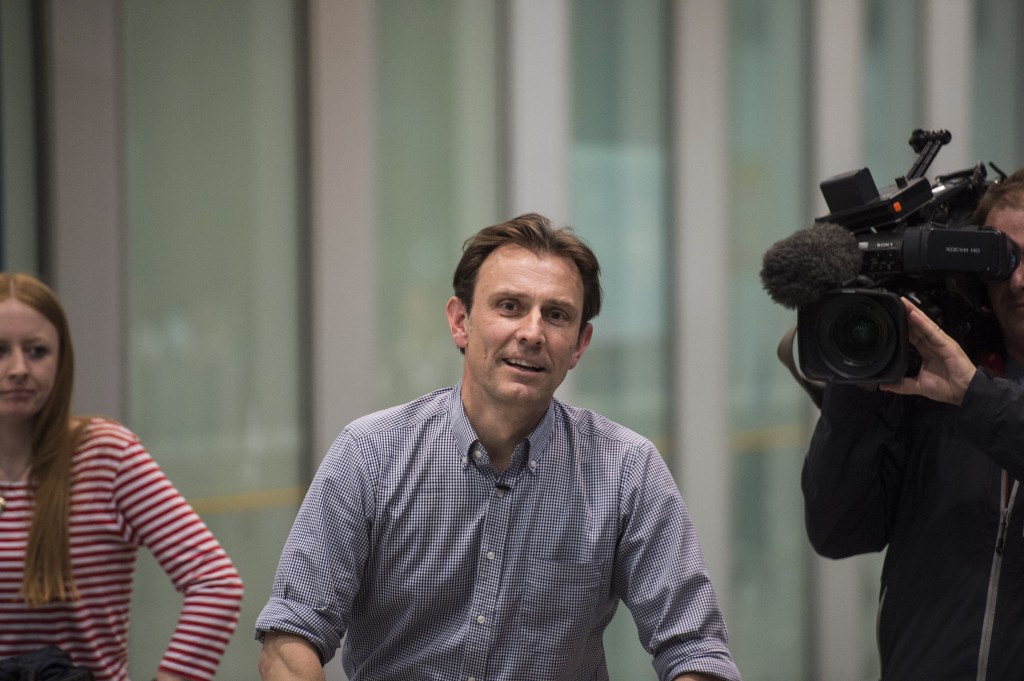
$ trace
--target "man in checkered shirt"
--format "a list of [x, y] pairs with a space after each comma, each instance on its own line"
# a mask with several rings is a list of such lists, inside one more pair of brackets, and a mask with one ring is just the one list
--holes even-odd
[[598, 262], [591, 249], [568, 228], [554, 229], [545, 217], [529, 214], [480, 231], [466, 242], [446, 311], [452, 338], [465, 357], [462, 381], [409, 403], [358, 419], [339, 435], [312, 482], [284, 548], [270, 598], [255, 626], [263, 646], [258, 667], [264, 681], [324, 679], [323, 666], [344, 642], [342, 662], [350, 681], [427, 679], [473, 681], [608, 680], [602, 639], [620, 600], [629, 608], [660, 681], [740, 680], [728, 648], [726, 629], [692, 523], [663, 459], [649, 440], [592, 412], [556, 400], [553, 393], [588, 348], [601, 302]]

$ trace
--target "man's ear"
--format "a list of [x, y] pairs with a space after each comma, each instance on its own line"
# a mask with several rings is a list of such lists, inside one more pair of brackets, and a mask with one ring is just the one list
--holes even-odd
[[572, 369], [576, 366], [589, 345], [592, 338], [593, 328], [592, 324], [587, 323], [580, 333], [571, 360], [569, 368]]
[[469, 327], [469, 314], [462, 300], [458, 296], [453, 296], [449, 300], [446, 306], [446, 313], [452, 338], [458, 348], [464, 351], [468, 345]]

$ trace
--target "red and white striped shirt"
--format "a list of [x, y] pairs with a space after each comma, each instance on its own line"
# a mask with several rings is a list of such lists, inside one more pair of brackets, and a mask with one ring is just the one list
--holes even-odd
[[128, 679], [127, 646], [131, 595], [138, 547], [147, 546], [184, 599], [177, 626], [159, 667], [165, 672], [200, 680], [212, 679], [238, 620], [244, 586], [235, 567], [212, 533], [166, 477], [134, 434], [112, 420], [92, 419], [73, 459], [70, 534], [71, 563], [79, 600], [29, 608], [18, 593], [22, 585], [24, 561], [34, 495], [27, 482], [0, 483], [7, 507], [0, 514], [0, 659], [55, 644], [70, 654], [76, 664], [88, 667], [98, 681]]

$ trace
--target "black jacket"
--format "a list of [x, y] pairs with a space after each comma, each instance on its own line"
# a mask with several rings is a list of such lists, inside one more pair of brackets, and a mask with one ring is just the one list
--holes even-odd
[[69, 655], [56, 646], [48, 646], [38, 650], [8, 658], [0, 659], [0, 681], [93, 681], [93, 676], [87, 668], [73, 665]]
[[808, 537], [817, 552], [832, 559], [886, 549], [882, 575], [878, 637], [883, 681], [956, 680], [986, 678], [990, 681], [1024, 678], [1024, 492], [1016, 493], [1016, 480], [1024, 479], [1024, 386], [979, 370], [960, 407], [841, 385], [829, 385], [805, 463], [802, 482]]

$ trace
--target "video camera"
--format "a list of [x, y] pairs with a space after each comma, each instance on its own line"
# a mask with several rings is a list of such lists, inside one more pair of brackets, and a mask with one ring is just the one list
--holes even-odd
[[808, 379], [853, 383], [893, 383], [920, 370], [920, 357], [909, 343], [905, 308], [900, 299], [903, 295], [912, 301], [948, 334], [962, 344], [979, 327], [987, 298], [985, 284], [1007, 278], [1017, 265], [1018, 254], [1013, 241], [993, 228], [971, 224], [978, 202], [990, 186], [984, 164], [939, 177], [931, 185], [924, 175], [940, 148], [951, 140], [950, 132], [914, 130], [909, 143], [918, 155], [909, 172], [879, 192], [867, 167], [824, 180], [820, 186], [830, 213], [815, 219], [810, 235], [822, 225], [839, 225], [849, 232], [861, 257], [859, 270], [851, 280], [835, 282], [835, 288], [817, 292], [814, 302], [798, 305], [797, 341], [800, 369]]

